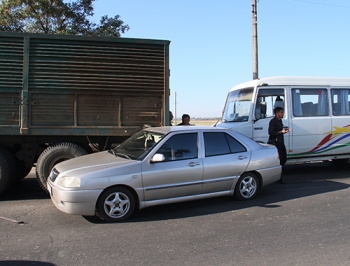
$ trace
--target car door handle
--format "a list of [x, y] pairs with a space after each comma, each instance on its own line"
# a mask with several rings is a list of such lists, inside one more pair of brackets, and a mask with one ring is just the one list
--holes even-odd
[[190, 162], [189, 165], [191, 167], [197, 166], [201, 164], [200, 163]]
[[247, 158], [246, 156], [241, 156], [243, 155], [239, 156], [238, 157], [239, 160], [243, 160]]

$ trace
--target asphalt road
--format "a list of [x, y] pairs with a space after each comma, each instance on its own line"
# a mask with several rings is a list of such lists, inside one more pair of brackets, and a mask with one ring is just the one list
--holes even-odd
[[296, 265], [350, 265], [350, 188], [350, 165], [336, 166], [329, 163], [304, 164], [286, 165], [284, 173], [285, 184], [277, 183], [263, 189], [254, 200], [246, 202], [239, 202], [230, 197], [226, 197], [153, 207], [140, 211], [126, 222], [117, 224], [102, 223], [99, 219], [64, 214], [55, 208], [46, 194], [42, 192], [32, 173], [0, 199], [0, 266], [7, 265], [267, 265], [271, 266]]

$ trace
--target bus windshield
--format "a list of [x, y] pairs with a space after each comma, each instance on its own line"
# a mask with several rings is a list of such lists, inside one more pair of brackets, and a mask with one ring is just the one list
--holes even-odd
[[253, 88], [247, 88], [243, 89], [230, 92], [227, 98], [227, 99], [223, 113], [222, 121], [225, 122], [241, 122], [248, 121], [250, 109], [252, 101], [253, 93]]

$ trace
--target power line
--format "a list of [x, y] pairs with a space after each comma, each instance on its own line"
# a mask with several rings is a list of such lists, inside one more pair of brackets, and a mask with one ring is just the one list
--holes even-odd
[[338, 5], [323, 3], [311, 1], [303, 0], [292, 0], [294, 1], [307, 3], [312, 4], [322, 5], [327, 6], [331, 6], [335, 7], [344, 8], [350, 9], [350, 6], [346, 6]]

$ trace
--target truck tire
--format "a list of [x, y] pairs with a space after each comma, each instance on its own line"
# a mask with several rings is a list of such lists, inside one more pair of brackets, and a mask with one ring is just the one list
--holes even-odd
[[57, 164], [66, 160], [84, 155], [88, 154], [83, 148], [76, 144], [70, 143], [64, 142], [66, 143], [57, 143], [50, 146], [43, 151], [39, 157], [37, 161], [36, 168], [36, 174], [39, 184], [44, 191], [48, 193], [46, 182], [52, 168]]
[[0, 147], [0, 194], [3, 192], [9, 187], [13, 180], [15, 169], [15, 165], [12, 154], [7, 150], [4, 148]]

